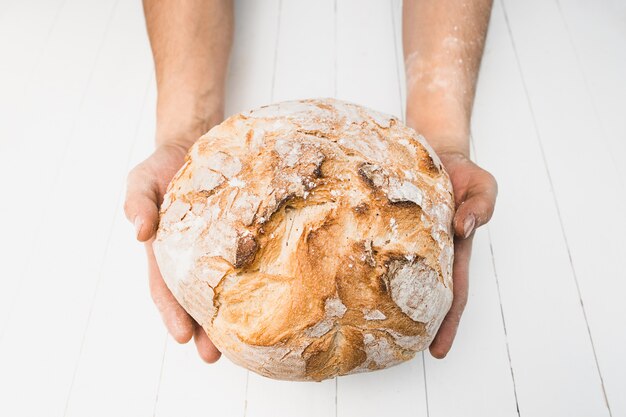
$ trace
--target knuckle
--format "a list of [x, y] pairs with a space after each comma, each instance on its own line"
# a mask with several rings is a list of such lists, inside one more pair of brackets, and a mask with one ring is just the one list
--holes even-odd
[[127, 184], [131, 184], [141, 178], [145, 175], [145, 170], [143, 166], [143, 163], [140, 163], [130, 170], [128, 175], [127, 178]]
[[488, 176], [489, 181], [490, 189], [494, 191], [497, 189], [497, 182], [495, 178], [492, 174], [489, 174], [489, 178]]
[[494, 175], [489, 172], [486, 171], [487, 175], [487, 179], [489, 183], [490, 187], [494, 192], [495, 193], [497, 192], [498, 184], [496, 179]]
[[124, 205], [124, 209], [127, 214], [131, 214], [127, 211], [132, 208], [132, 202], [136, 194], [137, 189], [136, 185], [141, 176], [139, 169], [138, 171], [139, 165], [131, 170], [128, 174], [126, 181], [126, 193]]
[[130, 199], [127, 197], [125, 201], [124, 200], [123, 209], [125, 214], [127, 218], [127, 219], [132, 221], [131, 217], [134, 215], [133, 211], [133, 205]]

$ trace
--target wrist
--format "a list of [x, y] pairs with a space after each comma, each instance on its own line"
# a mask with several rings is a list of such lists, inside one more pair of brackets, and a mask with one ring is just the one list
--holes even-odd
[[[157, 147], [165, 145], [174, 145], [183, 147], [187, 149], [214, 126], [221, 121], [221, 117], [208, 118], [202, 117], [193, 117], [189, 116], [183, 117], [176, 115], [171, 117], [167, 116], [157, 117], [157, 122], [155, 144]], [[165, 120], [161, 123], [159, 120]]]
[[464, 100], [450, 92], [432, 91], [415, 87], [409, 91], [409, 96], [407, 101], [406, 118], [407, 125], [413, 128], [424, 137], [437, 153], [461, 153], [469, 157], [470, 110]]
[[463, 144], [455, 144], [453, 140], [447, 141], [444, 139], [439, 138], [435, 138], [434, 142], [429, 140], [429, 138], [425, 136], [426, 139], [439, 157], [447, 156], [457, 156], [469, 159], [469, 147]]
[[217, 124], [223, 120], [223, 100], [214, 98], [186, 96], [181, 94], [171, 97], [160, 93], [157, 105], [156, 145], [160, 146], [168, 143], [183, 146], [188, 148], [200, 137]]
[[439, 115], [447, 113], [438, 113], [437, 117], [431, 117], [423, 113], [418, 116], [413, 116], [407, 111], [406, 121], [408, 126], [414, 129], [425, 138], [429, 145], [434, 149], [437, 154], [462, 154], [469, 158], [469, 128], [468, 123], [461, 121], [453, 116], [448, 117]]
[[438, 155], [447, 154], [461, 154], [469, 159], [469, 129], [454, 127], [454, 123], [433, 123], [429, 120], [417, 121], [407, 115], [407, 125], [415, 130], [426, 139], [428, 143]]

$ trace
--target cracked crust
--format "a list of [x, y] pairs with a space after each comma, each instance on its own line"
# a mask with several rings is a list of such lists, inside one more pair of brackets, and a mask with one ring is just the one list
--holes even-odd
[[452, 301], [452, 219], [454, 205], [450, 181], [438, 158], [421, 136], [394, 118], [356, 105], [331, 99], [284, 102], [235, 115], [209, 131], [192, 146], [182, 167], [171, 182], [161, 208], [161, 220], [153, 247], [164, 279], [179, 303], [200, 323], [219, 350], [234, 362], [267, 377], [291, 380], [321, 380], [340, 375], [385, 368], [408, 360], [430, 344]]

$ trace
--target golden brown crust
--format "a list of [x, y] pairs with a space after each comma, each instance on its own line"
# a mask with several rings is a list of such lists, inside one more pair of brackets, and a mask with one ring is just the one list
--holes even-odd
[[430, 343], [450, 305], [452, 294], [451, 266], [452, 260], [451, 223], [454, 205], [449, 178], [435, 154], [419, 135], [392, 117], [335, 99], [284, 102], [233, 116], [202, 137], [191, 149], [185, 164], [171, 182], [161, 210], [161, 220], [154, 248], [163, 276], [178, 301], [202, 325], [218, 348], [231, 360], [267, 377], [296, 380], [321, 380], [338, 375], [384, 368], [407, 360]]

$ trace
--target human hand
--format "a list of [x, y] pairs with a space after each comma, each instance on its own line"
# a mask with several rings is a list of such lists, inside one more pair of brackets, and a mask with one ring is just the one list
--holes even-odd
[[468, 296], [469, 263], [471, 254], [473, 233], [478, 227], [488, 222], [493, 214], [497, 192], [497, 184], [495, 178], [488, 172], [472, 162], [464, 152], [453, 150], [443, 150], [437, 153], [450, 177], [452, 183], [455, 200], [456, 212], [453, 220], [454, 238], [453, 287], [453, 298], [452, 305], [429, 348], [432, 356], [439, 359], [444, 358], [449, 351], [454, 340]]
[[178, 343], [186, 343], [193, 337], [200, 356], [205, 362], [212, 363], [218, 360], [221, 354], [210, 340], [203, 329], [182, 307], [174, 297], [164, 281], [157, 264], [152, 247], [159, 220], [159, 208], [161, 204], [169, 182], [184, 163], [184, 158], [189, 146], [181, 144], [167, 143], [159, 146], [149, 157], [134, 168], [128, 175], [126, 200], [124, 208], [126, 216], [135, 226], [137, 240], [144, 242], [148, 263], [149, 286], [152, 298], [169, 332]]

